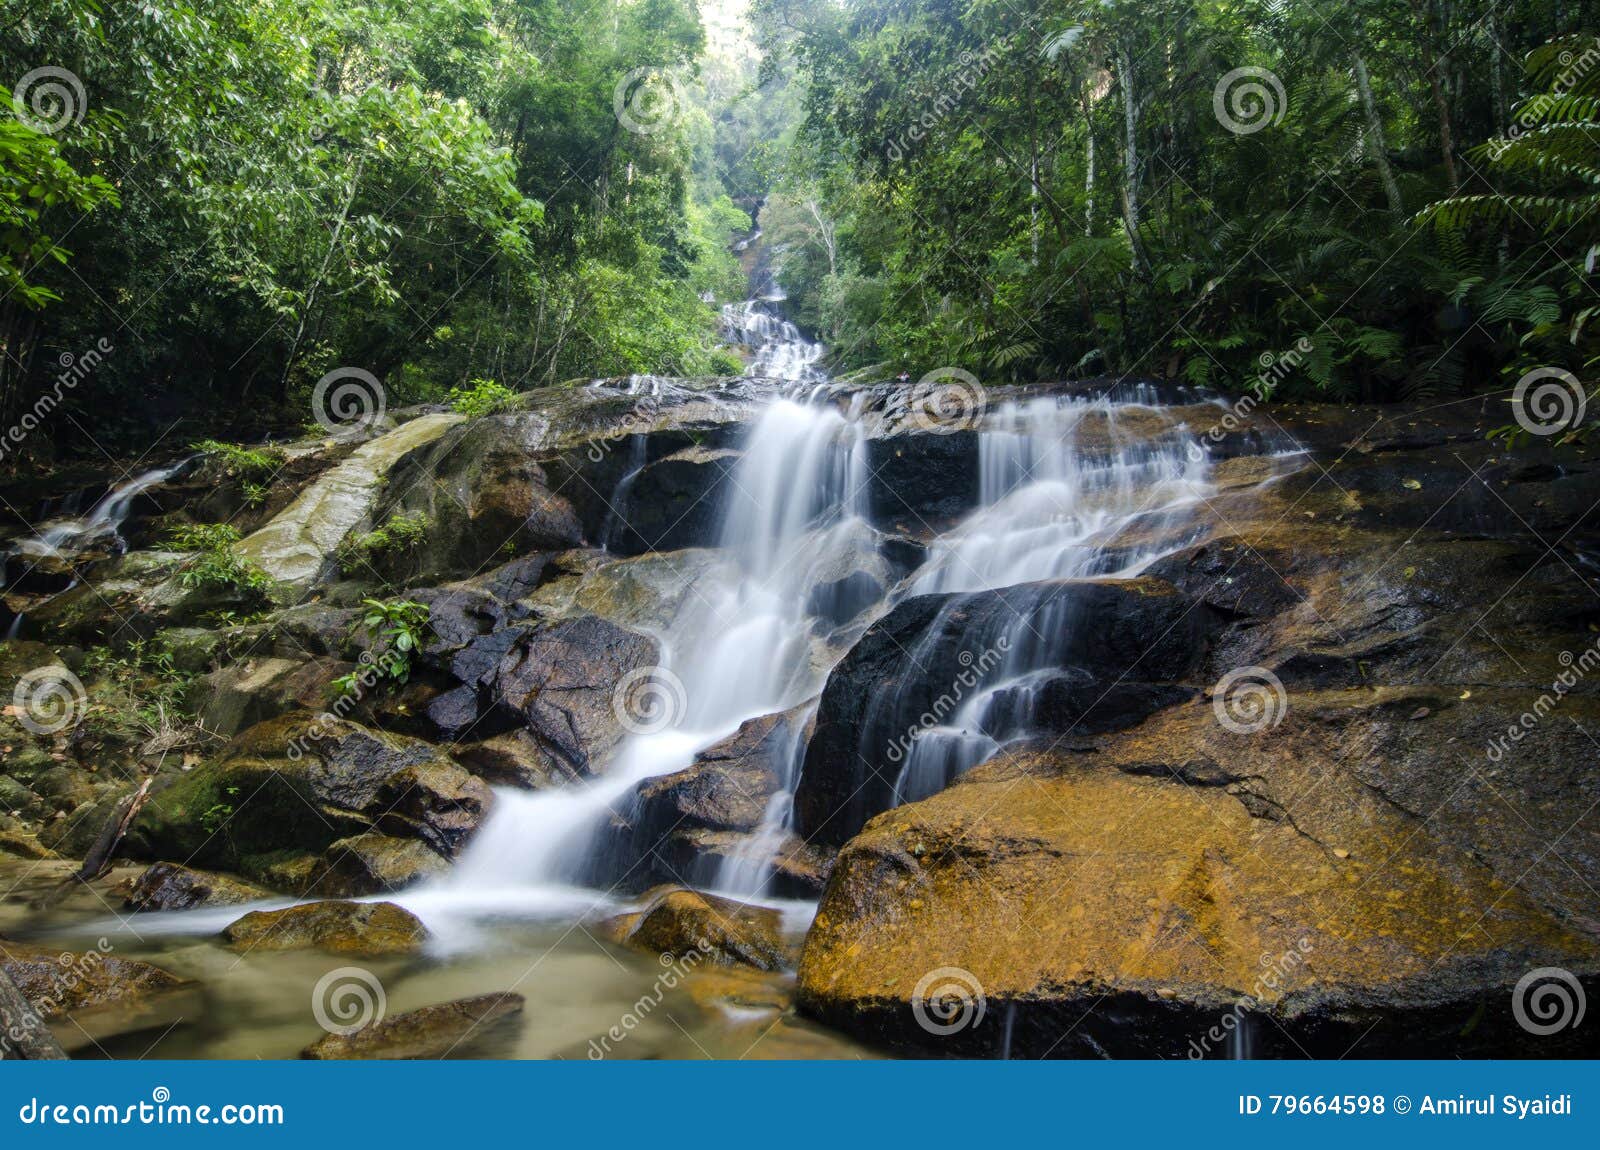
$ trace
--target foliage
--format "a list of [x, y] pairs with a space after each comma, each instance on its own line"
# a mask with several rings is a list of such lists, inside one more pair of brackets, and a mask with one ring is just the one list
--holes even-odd
[[446, 401], [453, 411], [474, 418], [514, 410], [518, 403], [517, 393], [490, 379], [475, 379], [465, 388], [452, 388]]
[[[1593, 226], [1595, 70], [1571, 45], [1544, 45], [1546, 37], [1600, 24], [1600, 4], [1475, 0], [1447, 5], [1351, 0], [1331, 30], [1324, 6], [1305, 0], [860, 0], [847, 6], [756, 0], [755, 13], [772, 68], [792, 68], [804, 82], [804, 126], [760, 222], [790, 248], [782, 276], [793, 306], [834, 346], [846, 369], [874, 363], [891, 372], [958, 366], [997, 381], [1085, 375], [1165, 376], [1226, 390], [1256, 390], [1265, 356], [1276, 362], [1306, 339], [1311, 349], [1265, 383], [1282, 394], [1368, 400], [1450, 395], [1499, 386], [1531, 363], [1565, 363], [1584, 356], [1558, 339], [1587, 308], [1584, 258], [1597, 237]], [[1474, 213], [1492, 228], [1417, 230], [1412, 214], [1441, 199], [1440, 220]], [[1530, 53], [1531, 86], [1547, 98], [1526, 100], [1516, 118], [1532, 126], [1506, 147], [1520, 80], [1514, 61]], [[1260, 81], [1258, 111], [1229, 102], [1243, 68]], [[1560, 243], [1545, 228], [1578, 224]]]
[[359, 670], [335, 680], [331, 687], [335, 694], [360, 694], [365, 674], [372, 674], [396, 684], [408, 681], [414, 660], [430, 631], [430, 608], [425, 604], [407, 600], [384, 601], [370, 598], [363, 601], [363, 616], [351, 633], [354, 638], [364, 632], [374, 637], [375, 645], [368, 671]]
[[183, 587], [194, 589], [218, 588], [244, 592], [255, 598], [263, 597], [272, 585], [271, 577], [237, 552], [240, 537], [238, 530], [227, 524], [199, 524], [177, 527], [170, 533], [170, 542], [176, 550], [196, 553], [184, 566], [179, 577]]
[[335, 557], [340, 569], [347, 574], [354, 573], [388, 556], [404, 554], [414, 551], [426, 537], [430, 522], [424, 511], [396, 513], [381, 527], [373, 531], [352, 535], [338, 546]]
[[[513, 390], [593, 374], [717, 369], [716, 308], [698, 293], [732, 289], [726, 243], [742, 215], [703, 169], [715, 108], [692, 82], [705, 39], [694, 0], [178, 0], [123, 5], [91, 0], [0, 0], [0, 78], [15, 79], [44, 64], [69, 71], [83, 83], [87, 113], [46, 137], [7, 117], [0, 132], [0, 424], [50, 390], [57, 357], [131, 325], [137, 331], [64, 398], [67, 414], [29, 441], [28, 451], [94, 449], [77, 428], [92, 425], [98, 443], [143, 446], [179, 409], [233, 437], [305, 421], [317, 381], [336, 367], [362, 367], [384, 381], [391, 404], [438, 400], [475, 379], [497, 379]], [[671, 80], [683, 98], [654, 132], [625, 131], [613, 110], [618, 84], [636, 68]]]
[[249, 484], [260, 485], [271, 481], [288, 460], [286, 454], [278, 447], [248, 448], [207, 438], [192, 445], [192, 450], [214, 458], [222, 474], [230, 478], [238, 478]]

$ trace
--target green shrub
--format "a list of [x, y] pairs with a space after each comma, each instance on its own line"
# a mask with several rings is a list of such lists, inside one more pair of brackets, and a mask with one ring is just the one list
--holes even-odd
[[331, 685], [332, 693], [358, 695], [376, 679], [404, 683], [409, 677], [415, 655], [421, 648], [430, 630], [430, 608], [425, 604], [407, 600], [385, 601], [367, 598], [363, 602], [364, 614], [350, 634], [357, 638], [364, 630], [375, 639], [370, 664], [335, 680]]
[[265, 572], [238, 553], [236, 546], [240, 539], [240, 533], [229, 524], [199, 524], [179, 527], [170, 532], [170, 543], [176, 550], [194, 553], [194, 557], [184, 567], [179, 577], [182, 585], [189, 589], [212, 588], [227, 588], [262, 595], [271, 587], [271, 579]]
[[384, 557], [409, 553], [415, 550], [426, 537], [431, 522], [424, 511], [396, 513], [381, 527], [371, 532], [347, 537], [336, 550], [335, 559], [342, 573], [349, 574]]
[[519, 398], [517, 393], [491, 379], [474, 379], [467, 388], [452, 388], [447, 398], [447, 403], [454, 411], [472, 418], [513, 410], [517, 407]]
[[287, 462], [287, 456], [281, 449], [269, 445], [261, 448], [247, 448], [214, 440], [203, 440], [192, 445], [191, 449], [216, 459], [224, 475], [246, 481], [247, 492], [252, 485], [264, 492], [264, 484], [272, 479]]

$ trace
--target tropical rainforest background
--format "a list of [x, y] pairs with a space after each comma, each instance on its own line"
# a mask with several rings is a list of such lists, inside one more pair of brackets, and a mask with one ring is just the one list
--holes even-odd
[[[0, 228], [0, 421], [11, 423], [53, 389], [64, 412], [5, 459], [8, 468], [101, 445], [141, 445], [174, 423], [260, 430], [304, 421], [310, 387], [331, 368], [355, 364], [383, 379], [392, 403], [427, 401], [479, 378], [518, 388], [636, 371], [699, 376], [740, 370], [718, 336], [717, 305], [747, 292], [733, 242], [759, 218], [796, 320], [832, 346], [835, 371], [892, 374], [959, 366], [987, 380], [1160, 375], [1222, 390], [1372, 401], [1502, 390], [1531, 367], [1562, 367], [1589, 379], [1600, 186], [1600, 2], [1568, 0], [552, 0], [0, 0]], [[113, 350], [62, 394], [61, 365], [99, 345]]]

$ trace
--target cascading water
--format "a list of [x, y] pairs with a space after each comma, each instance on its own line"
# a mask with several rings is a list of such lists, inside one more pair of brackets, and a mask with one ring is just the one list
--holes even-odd
[[[826, 402], [803, 402], [778, 394], [756, 420], [729, 485], [721, 539], [722, 562], [708, 574], [697, 574], [686, 605], [658, 640], [662, 654], [653, 686], [671, 724], [626, 738], [601, 777], [592, 782], [531, 793], [509, 790], [498, 793], [495, 812], [446, 880], [403, 900], [432, 921], [498, 908], [562, 916], [594, 905], [606, 896], [580, 885], [591, 878], [626, 872], [629, 859], [597, 860], [611, 814], [625, 811], [641, 781], [690, 766], [696, 753], [734, 733], [745, 720], [790, 709], [817, 695], [828, 670], [842, 652], [828, 649], [827, 627], [818, 626], [818, 590], [848, 575], [862, 554], [876, 554], [877, 536], [866, 520], [866, 457], [864, 431], [857, 414]], [[757, 351], [748, 375], [773, 374], [792, 385], [814, 383], [822, 348], [806, 342], [794, 327], [765, 314], [748, 328]], [[718, 878], [744, 893], [758, 893], [787, 823], [788, 805], [801, 750], [798, 737], [765, 826]]]
[[135, 500], [146, 491], [167, 481], [179, 473], [191, 460], [187, 458], [169, 465], [148, 470], [116, 486], [82, 517], [53, 520], [43, 525], [35, 537], [19, 541], [13, 545], [14, 553], [42, 557], [70, 557], [106, 542], [119, 553], [127, 548], [119, 533]]

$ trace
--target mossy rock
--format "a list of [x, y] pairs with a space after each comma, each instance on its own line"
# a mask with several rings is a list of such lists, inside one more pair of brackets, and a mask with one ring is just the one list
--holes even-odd
[[280, 950], [313, 947], [337, 953], [370, 956], [412, 953], [419, 950], [429, 935], [423, 925], [413, 914], [391, 903], [361, 903], [346, 901], [320, 901], [281, 909], [250, 912], [224, 929], [223, 936], [232, 947], [243, 950]]

